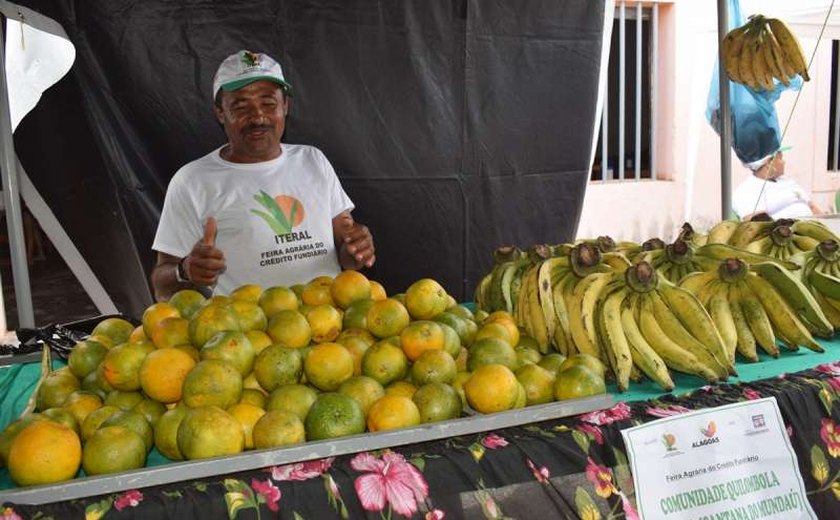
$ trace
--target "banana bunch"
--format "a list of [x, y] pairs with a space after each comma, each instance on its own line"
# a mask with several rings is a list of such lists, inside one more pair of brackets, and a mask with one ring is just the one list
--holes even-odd
[[633, 261], [646, 261], [657, 271], [659, 275], [675, 284], [686, 275], [696, 271], [703, 271], [716, 262], [706, 257], [695, 255], [695, 248], [690, 243], [679, 238], [674, 242], [661, 249], [650, 251], [638, 257]]
[[840, 329], [840, 246], [836, 240], [827, 240], [819, 243], [814, 250], [803, 253], [796, 258], [802, 262], [801, 280], [809, 290], [835, 330]]
[[[644, 260], [620, 272], [616, 271], [591, 275], [577, 286], [585, 293], [595, 293], [597, 301], [593, 307], [594, 315], [587, 317], [586, 326], [595, 328], [595, 340], [599, 343], [616, 379], [619, 392], [628, 388], [634, 370], [641, 372], [665, 390], [670, 391], [674, 385], [669, 369], [691, 374], [713, 383], [726, 378], [735, 369], [726, 359], [722, 340], [706, 310], [691, 293], [659, 277], [655, 269]], [[587, 283], [589, 288], [581, 289]]]
[[745, 85], [756, 91], [763, 90], [771, 91], [775, 89], [774, 79], [787, 86], [796, 75], [800, 75], [805, 81], [809, 81], [808, 67], [802, 48], [796, 36], [782, 20], [774, 18], [768, 18], [761, 15], [752, 15], [746, 24], [733, 30], [726, 34], [721, 44], [724, 69], [731, 80]]
[[820, 242], [816, 239], [810, 236], [794, 232], [795, 222], [777, 221], [777, 225], [765, 236], [747, 244], [746, 249], [753, 252], [764, 254], [785, 260], [797, 254], [804, 252], [813, 250]]
[[721, 261], [717, 269], [690, 274], [681, 280], [680, 286], [694, 295], [709, 313], [723, 341], [728, 361], [734, 364], [736, 352], [749, 362], [759, 361], [756, 344], [772, 357], [778, 357], [780, 352], [776, 340], [781, 341], [790, 351], [802, 346], [818, 352], [824, 351], [815, 340], [812, 334], [829, 337], [833, 332], [833, 328], [817, 302], [797, 275], [776, 261], [749, 263], [739, 258], [732, 257]]
[[830, 229], [819, 221], [811, 220], [796, 220], [792, 219], [764, 220], [759, 219], [746, 221], [725, 220], [716, 224], [709, 230], [707, 242], [725, 244], [752, 252], [766, 255], [785, 260], [801, 252], [813, 250], [820, 241], [827, 240], [840, 240]]

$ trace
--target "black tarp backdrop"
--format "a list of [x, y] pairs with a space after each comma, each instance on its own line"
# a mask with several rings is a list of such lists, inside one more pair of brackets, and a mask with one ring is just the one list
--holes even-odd
[[62, 23], [78, 52], [71, 74], [46, 93], [38, 107], [23, 120], [15, 135], [15, 146], [24, 167], [122, 312], [138, 317], [151, 300], [147, 277], [154, 262], [151, 245], [167, 183], [177, 168], [224, 142], [224, 136], [212, 115], [211, 81], [222, 58], [242, 48], [267, 52], [278, 59], [295, 91], [284, 141], [314, 145], [326, 152], [357, 208], [353, 215], [372, 229], [377, 243], [377, 264], [368, 274], [396, 293], [420, 277], [435, 277], [459, 300], [470, 300], [476, 283], [491, 264], [492, 249], [505, 244], [557, 243], [574, 239], [589, 170], [606, 3], [589, 0], [309, 1], [113, 0], [15, 0]]

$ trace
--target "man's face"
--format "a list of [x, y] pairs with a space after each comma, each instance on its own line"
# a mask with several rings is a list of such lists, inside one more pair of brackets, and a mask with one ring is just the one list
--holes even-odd
[[221, 92], [221, 107], [215, 105], [214, 110], [218, 120], [223, 125], [230, 145], [223, 155], [225, 159], [233, 162], [250, 163], [267, 161], [279, 157], [281, 147], [280, 142], [285, 126], [285, 119], [288, 109], [288, 101], [279, 84], [265, 80], [259, 80], [232, 92]]
[[767, 178], [771, 179], [775, 179], [781, 177], [785, 172], [785, 164], [784, 157], [782, 152], [777, 152], [769, 161]]

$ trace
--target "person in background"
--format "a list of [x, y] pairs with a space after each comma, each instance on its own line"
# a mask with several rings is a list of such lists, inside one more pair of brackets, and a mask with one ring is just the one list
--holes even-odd
[[269, 55], [243, 50], [226, 58], [216, 72], [213, 83], [214, 112], [227, 137], [227, 143], [178, 169], [169, 184], [153, 246], [158, 260], [150, 276], [156, 300], [164, 301], [179, 289], [195, 288], [226, 294], [245, 284], [258, 284], [264, 287], [302, 283], [321, 275], [335, 276], [342, 269], [358, 269], [372, 266], [376, 260], [373, 238], [367, 227], [355, 222], [351, 214], [354, 206], [342, 187], [331, 165], [321, 151], [311, 146], [280, 143], [290, 105], [291, 87], [286, 81], [280, 65]]
[[794, 180], [783, 177], [785, 170], [785, 162], [783, 152], [787, 148], [783, 148], [755, 162], [745, 164], [751, 171], [751, 175], [739, 185], [733, 194], [732, 201], [734, 212], [743, 220], [747, 220], [756, 213], [766, 213], [774, 219], [806, 217], [821, 213], [820, 209], [812, 202], [807, 191]]

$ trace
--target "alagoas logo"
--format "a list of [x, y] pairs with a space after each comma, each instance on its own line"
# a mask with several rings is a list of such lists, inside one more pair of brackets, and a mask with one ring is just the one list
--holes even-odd
[[700, 431], [705, 438], [699, 441], [692, 442], [692, 448], [696, 448], [720, 442], [719, 438], [715, 436], [716, 430], [716, 423], [711, 420], [705, 428], [701, 427]]
[[662, 437], [663, 444], [668, 452], [675, 451], [676, 449], [676, 437], [671, 433], [665, 433]]
[[272, 197], [263, 191], [253, 197], [263, 209], [251, 209], [250, 211], [263, 219], [278, 237], [285, 237], [281, 242], [295, 241], [301, 239], [312, 239], [307, 231], [293, 232], [294, 228], [298, 227], [304, 219], [305, 211], [302, 203], [294, 197], [287, 195], [279, 195]]

